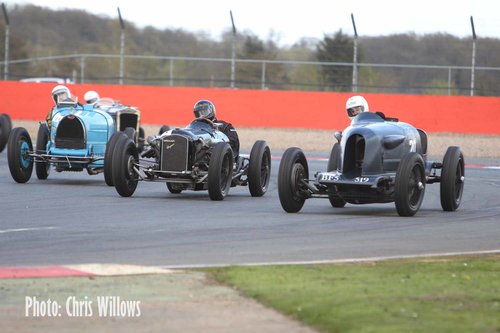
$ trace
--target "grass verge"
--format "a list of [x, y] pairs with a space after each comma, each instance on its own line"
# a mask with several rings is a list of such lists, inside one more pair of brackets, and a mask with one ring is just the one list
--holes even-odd
[[290, 266], [231, 267], [207, 269], [210, 275], [219, 282], [233, 286], [247, 296], [253, 297], [262, 303], [318, 329], [329, 332], [500, 332], [500, 254], [477, 257], [462, 257], [387, 261], [353, 264]]

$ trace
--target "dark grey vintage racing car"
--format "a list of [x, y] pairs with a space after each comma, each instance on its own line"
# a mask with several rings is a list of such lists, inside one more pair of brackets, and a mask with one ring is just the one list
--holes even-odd
[[175, 128], [154, 137], [148, 137], [148, 148], [140, 155], [132, 140], [125, 136], [121, 136], [116, 143], [112, 159], [112, 174], [114, 186], [120, 195], [126, 197], [131, 196], [135, 191], [139, 180], [165, 182], [170, 193], [178, 194], [185, 190], [208, 190], [210, 200], [224, 200], [231, 186], [248, 185], [251, 196], [260, 197], [266, 193], [269, 183], [271, 171], [271, 156], [269, 147], [265, 141], [256, 141], [249, 155], [240, 155], [235, 159], [227, 136], [222, 132], [218, 130], [218, 124], [204, 118], [198, 118], [185, 128]]
[[375, 113], [365, 112], [357, 116], [351, 125], [341, 134], [337, 133], [336, 137], [339, 142], [334, 144], [329, 158], [326, 172], [317, 172], [312, 180], [309, 176], [308, 164], [302, 149], [294, 147], [286, 150], [280, 164], [278, 176], [278, 189], [280, 202], [284, 210], [291, 213], [300, 211], [306, 199], [318, 197], [328, 198], [333, 207], [344, 207], [346, 203], [358, 204], [394, 202], [399, 216], [413, 216], [419, 209], [423, 200], [426, 184], [440, 182], [440, 198], [443, 211], [454, 211], [460, 206], [464, 185], [464, 157], [459, 147], [449, 147], [441, 163], [427, 160], [427, 136], [425, 132], [410, 125]]

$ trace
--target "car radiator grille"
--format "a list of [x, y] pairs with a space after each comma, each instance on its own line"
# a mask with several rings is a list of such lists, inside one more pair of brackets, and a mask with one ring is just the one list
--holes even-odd
[[84, 126], [78, 118], [74, 116], [67, 116], [61, 120], [57, 128], [55, 139], [55, 144], [56, 148], [75, 149], [86, 149]]
[[161, 162], [160, 167], [162, 171], [173, 172], [180, 172], [188, 170], [189, 152], [189, 143], [188, 138], [178, 135], [170, 135], [163, 138], [162, 143], [162, 147]]

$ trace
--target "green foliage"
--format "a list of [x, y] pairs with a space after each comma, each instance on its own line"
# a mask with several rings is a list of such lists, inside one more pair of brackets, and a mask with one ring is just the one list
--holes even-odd
[[[353, 42], [352, 38], [343, 33], [341, 29], [332, 36], [325, 35], [324, 39], [317, 45], [316, 56], [317, 60], [321, 62], [330, 62], [351, 63], [353, 60]], [[345, 66], [323, 65], [321, 73], [328, 90], [345, 91], [350, 91], [352, 82], [352, 66]]]
[[209, 269], [217, 280], [234, 286], [247, 295], [286, 314], [327, 332], [495, 332], [500, 330], [500, 281], [497, 276], [500, 271], [499, 255], [485, 258], [460, 258], [437, 260], [413, 260], [378, 262], [363, 264], [288, 266], [237, 267]]

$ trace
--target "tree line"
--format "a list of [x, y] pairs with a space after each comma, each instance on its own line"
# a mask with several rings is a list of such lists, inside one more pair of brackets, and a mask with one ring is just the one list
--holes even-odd
[[[395, 35], [371, 37], [358, 37], [358, 57], [359, 69], [358, 90], [369, 92], [419, 93], [436, 94], [468, 94], [471, 74], [470, 69], [455, 68], [448, 70], [433, 68], [410, 68], [369, 66], [365, 64], [404, 64], [471, 67], [472, 40], [441, 33], [422, 35], [405, 33]], [[236, 60], [284, 61], [266, 63], [237, 61], [236, 72], [237, 87], [260, 89], [265, 75], [265, 89], [285, 89], [331, 91], [352, 91], [352, 66], [317, 65], [313, 62], [351, 63], [353, 59], [353, 37], [340, 30], [325, 35], [322, 39], [303, 38], [290, 46], [280, 46], [272, 35], [265, 41], [248, 31], [238, 32], [236, 36]], [[120, 49], [120, 25], [118, 20], [94, 15], [82, 10], [64, 10], [56, 11], [32, 5], [17, 5], [8, 7], [10, 19], [10, 36], [9, 59], [13, 60], [61, 55], [88, 54], [118, 54]], [[131, 55], [231, 59], [233, 37], [230, 28], [217, 41], [202, 33], [195, 33], [180, 29], [159, 29], [152, 27], [139, 28], [126, 20], [125, 25], [126, 42], [124, 54]], [[211, 62], [176, 59], [174, 63], [160, 59], [127, 59], [124, 77], [126, 83], [157, 85], [165, 85], [171, 79], [175, 85], [225, 87], [229, 86], [230, 66], [227, 62]], [[42, 76], [75, 77], [78, 82], [82, 64], [77, 57], [65, 59], [13, 64], [9, 65], [9, 79]], [[116, 83], [120, 59], [116, 58], [90, 58], [85, 60], [85, 82]], [[500, 67], [500, 39], [479, 38], [477, 42], [476, 66], [487, 67]], [[476, 95], [500, 95], [499, 72], [490, 70], [477, 70], [476, 75]], [[0, 55], [3, 64], [4, 45], [0, 42]], [[0, 23], [0, 35], [4, 35], [5, 25]], [[291, 63], [296, 61], [313, 63]]]

